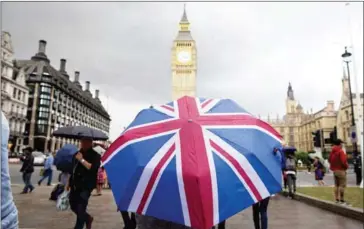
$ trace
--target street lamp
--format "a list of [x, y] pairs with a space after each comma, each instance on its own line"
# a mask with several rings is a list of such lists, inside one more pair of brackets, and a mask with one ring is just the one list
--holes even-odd
[[[355, 126], [355, 122], [354, 109], [352, 94], [351, 85], [350, 74], [350, 70], [349, 63], [351, 62], [351, 58], [352, 54], [351, 53], [347, 51], [347, 47], [345, 47], [345, 51], [341, 56], [346, 64], [348, 76], [349, 91], [351, 111], [351, 124], [354, 130]], [[357, 144], [356, 141], [353, 141], [353, 152], [356, 157], [357, 152], [358, 152], [357, 148]], [[357, 138], [356, 135], [355, 137]]]

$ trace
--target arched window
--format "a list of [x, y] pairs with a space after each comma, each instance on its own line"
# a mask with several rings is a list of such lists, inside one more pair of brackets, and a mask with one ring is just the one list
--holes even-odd
[[346, 120], [347, 120], [351, 119], [349, 117], [349, 113], [346, 109], [345, 114]]

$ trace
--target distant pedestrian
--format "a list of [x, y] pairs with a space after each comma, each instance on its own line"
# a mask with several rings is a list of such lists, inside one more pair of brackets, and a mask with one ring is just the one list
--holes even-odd
[[102, 195], [102, 190], [105, 180], [105, 171], [104, 167], [100, 167], [98, 171], [97, 180], [97, 194], [95, 195], [100, 196]]
[[14, 203], [11, 187], [11, 183], [10, 179], [8, 159], [8, 148], [9, 132], [10, 130], [8, 121], [2, 111], [1, 114], [1, 171], [1, 228], [8, 229], [18, 229], [18, 211], [16, 206]]
[[54, 161], [54, 158], [52, 153], [49, 153], [48, 157], [46, 159], [44, 166], [44, 170], [43, 174], [41, 178], [38, 182], [38, 186], [39, 184], [40, 186], [44, 179], [48, 178], [48, 180], [47, 185], [50, 186], [52, 182], [53, 171], [52, 169]]
[[268, 197], [253, 205], [253, 217], [255, 229], [267, 229], [268, 227], [268, 218], [267, 211], [270, 198], [271, 197]]
[[356, 185], [360, 186], [359, 185], [361, 184], [362, 176], [362, 161], [361, 156], [362, 155], [358, 154], [354, 156], [353, 165], [354, 163], [354, 172], [356, 175]]
[[315, 171], [315, 179], [318, 183], [319, 186], [324, 186], [326, 184], [323, 180], [325, 175], [325, 168], [323, 164], [320, 160], [319, 157], [315, 157], [314, 163]]
[[23, 156], [20, 158], [23, 163], [21, 168], [20, 171], [21, 172], [23, 173], [22, 177], [25, 185], [23, 190], [21, 193], [21, 194], [25, 194], [29, 192], [29, 193], [33, 191], [34, 189], [34, 187], [31, 182], [31, 178], [32, 174], [34, 171], [34, 158], [32, 155], [33, 149], [30, 147], [25, 147], [27, 148], [23, 149], [24, 156]]
[[346, 172], [348, 168], [347, 156], [346, 155], [342, 148], [342, 144], [343, 142], [339, 139], [337, 139], [334, 143], [332, 150], [329, 157], [330, 169], [333, 171], [334, 175], [335, 186], [334, 191], [336, 202], [341, 204], [348, 205], [345, 201], [344, 196], [346, 186], [347, 178], [347, 174]]

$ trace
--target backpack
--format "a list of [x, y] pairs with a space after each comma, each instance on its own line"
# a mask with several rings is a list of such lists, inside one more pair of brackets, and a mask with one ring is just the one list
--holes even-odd
[[287, 158], [286, 161], [286, 170], [296, 170], [296, 164], [295, 159], [291, 158]]

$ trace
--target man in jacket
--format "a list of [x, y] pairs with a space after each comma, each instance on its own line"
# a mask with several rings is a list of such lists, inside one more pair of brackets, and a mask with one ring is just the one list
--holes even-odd
[[50, 152], [44, 164], [44, 170], [42, 178], [38, 181], [38, 185], [42, 185], [41, 184], [45, 178], [46, 179], [48, 176], [48, 180], [47, 185], [50, 186], [52, 181], [53, 172], [52, 168], [54, 161], [53, 153]]
[[20, 158], [23, 163], [20, 172], [24, 173], [23, 174], [22, 176], [24, 184], [25, 184], [23, 191], [22, 190], [21, 194], [25, 194], [34, 190], [34, 187], [31, 182], [31, 178], [32, 174], [34, 171], [34, 158], [32, 155], [33, 149], [30, 147], [25, 147], [27, 148], [23, 149], [24, 156]]
[[13, 196], [12, 194], [10, 178], [8, 160], [8, 145], [7, 147], [9, 136], [9, 125], [7, 120], [1, 111], [1, 127], [2, 125], [1, 134], [1, 228], [12, 229], [18, 229], [18, 212], [13, 200]]
[[70, 177], [69, 182], [70, 183], [66, 186], [66, 190], [70, 190], [69, 200], [70, 202], [71, 210], [76, 214], [77, 218], [76, 223], [74, 229], [83, 229], [85, 224], [87, 229], [90, 229], [94, 218], [87, 213], [87, 207], [88, 203], [92, 190], [96, 188], [97, 174], [101, 161], [101, 157], [93, 148], [92, 139], [88, 138], [83, 138], [85, 139], [81, 139], [81, 148], [79, 152], [75, 155], [73, 162], [73, 172]]
[[344, 199], [344, 194], [347, 180], [346, 179], [346, 171], [348, 168], [348, 164], [346, 155], [342, 148], [342, 144], [343, 142], [339, 139], [337, 139], [334, 143], [329, 157], [330, 169], [331, 170], [333, 171], [334, 175], [335, 186], [334, 191], [336, 202], [342, 204], [347, 204]]

